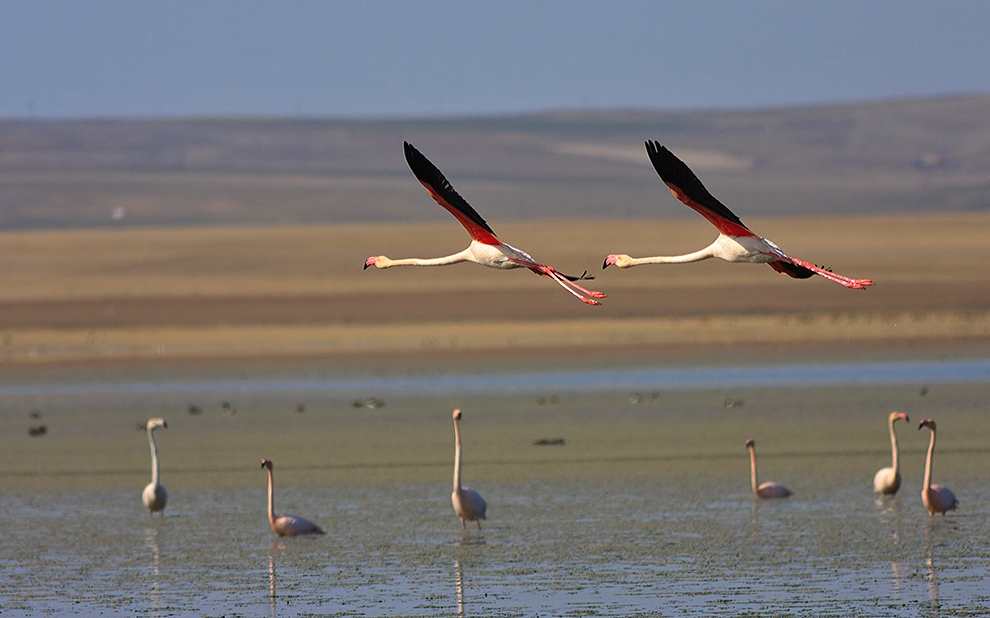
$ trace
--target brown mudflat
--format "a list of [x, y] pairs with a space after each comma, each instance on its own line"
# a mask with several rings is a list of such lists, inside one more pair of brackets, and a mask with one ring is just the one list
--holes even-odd
[[470, 264], [433, 268], [361, 269], [367, 255], [431, 257], [456, 252], [468, 241], [458, 224], [344, 225], [301, 228], [217, 228], [9, 233], [0, 238], [5, 285], [0, 292], [0, 363], [15, 364], [309, 357], [415, 359], [486, 354], [563, 359], [585, 349], [614, 358], [655, 350], [693, 354], [695, 350], [738, 350], [742, 346], [803, 346], [815, 354], [832, 347], [884, 349], [982, 349], [990, 334], [990, 214], [949, 214], [805, 219], [771, 219], [747, 222], [795, 256], [831, 266], [844, 275], [874, 279], [876, 286], [865, 291], [849, 290], [820, 278], [794, 281], [764, 266], [720, 262], [599, 269], [605, 254], [623, 251], [638, 256], [687, 252], [711, 242], [715, 232], [700, 218], [671, 221], [574, 221], [506, 223], [495, 227], [502, 238], [566, 272], [596, 274], [589, 286], [609, 294], [601, 307], [586, 307], [550, 281], [523, 271], [500, 272]]

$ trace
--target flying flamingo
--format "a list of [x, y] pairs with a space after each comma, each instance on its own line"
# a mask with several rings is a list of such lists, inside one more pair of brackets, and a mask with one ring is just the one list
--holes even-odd
[[677, 256], [665, 256], [634, 258], [624, 254], [608, 255], [603, 264], [603, 269], [611, 265], [626, 268], [643, 264], [682, 263], [695, 262], [711, 258], [717, 258], [732, 262], [766, 263], [779, 273], [802, 279], [818, 275], [849, 288], [864, 289], [875, 284], [867, 279], [854, 279], [839, 275], [828, 269], [788, 256], [772, 242], [755, 234], [746, 227], [736, 215], [712, 196], [690, 169], [666, 148], [655, 141], [646, 141], [646, 149], [657, 172], [676, 198], [702, 215], [718, 229], [719, 235], [710, 246], [695, 252]]
[[286, 515], [276, 516], [274, 510], [273, 467], [272, 461], [267, 459], [261, 459], [261, 467], [267, 469], [268, 479], [268, 518], [273, 531], [280, 536], [291, 536], [313, 534], [327, 534], [317, 524], [296, 515]]
[[481, 520], [486, 518], [486, 512], [487, 504], [480, 494], [476, 491], [467, 487], [462, 487], [460, 478], [461, 466], [461, 442], [459, 428], [459, 422], [462, 416], [460, 409], [455, 409], [452, 414], [454, 426], [455, 442], [455, 456], [453, 482], [453, 491], [451, 495], [452, 504], [455, 512], [462, 522], [462, 529], [466, 529], [466, 521], [476, 521], [480, 531], [481, 528]]
[[957, 509], [958, 501], [951, 490], [944, 486], [931, 484], [933, 454], [936, 440], [936, 424], [934, 420], [926, 419], [920, 422], [919, 430], [923, 427], [930, 428], [931, 436], [927, 455], [922, 497], [923, 502], [932, 517], [937, 511], [944, 516], [947, 511]]
[[752, 439], [748, 439], [745, 444], [749, 450], [751, 463], [751, 482], [753, 494], [762, 499], [783, 498], [793, 495], [791, 491], [783, 485], [773, 482], [766, 482], [758, 484], [757, 470], [755, 450], [755, 443]]
[[888, 422], [892, 453], [892, 466], [878, 470], [875, 475], [873, 483], [875, 493], [893, 495], [898, 491], [901, 483], [901, 478], [898, 459], [899, 455], [898, 443], [894, 428], [895, 421], [900, 420], [907, 422], [909, 419], [907, 414], [896, 412], [892, 412], [888, 418]]
[[160, 427], [167, 428], [167, 422], [161, 418], [148, 419], [145, 427], [148, 437], [151, 451], [152, 475], [151, 483], [146, 486], [142, 494], [142, 500], [145, 506], [149, 509], [149, 513], [161, 512], [164, 517], [164, 509], [167, 503], [168, 497], [167, 491], [160, 483], [159, 463], [157, 447], [153, 434], [154, 430]]
[[561, 273], [551, 266], [539, 263], [528, 254], [498, 240], [495, 233], [485, 221], [456, 191], [440, 171], [411, 144], [404, 142], [405, 157], [411, 170], [433, 199], [456, 218], [471, 236], [472, 242], [465, 250], [448, 256], [428, 259], [410, 258], [394, 260], [382, 255], [369, 257], [365, 262], [364, 270], [373, 265], [380, 269], [403, 265], [434, 266], [468, 262], [472, 262], [493, 268], [502, 269], [526, 268], [539, 275], [550, 278], [570, 293], [589, 305], [602, 304], [596, 300], [607, 296], [603, 293], [586, 289], [574, 282], [595, 278], [586, 272], [577, 277]]

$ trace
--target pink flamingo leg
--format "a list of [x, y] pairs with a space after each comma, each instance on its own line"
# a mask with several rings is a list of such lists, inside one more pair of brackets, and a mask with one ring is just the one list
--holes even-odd
[[525, 260], [510, 258], [510, 261], [527, 267], [535, 273], [540, 275], [549, 277], [564, 289], [583, 302], [592, 305], [600, 305], [601, 303], [590, 298], [586, 298], [582, 293], [586, 294], [595, 298], [605, 298], [606, 294], [596, 291], [588, 290], [570, 281], [563, 276], [551, 266]]
[[814, 264], [797, 259], [788, 257], [787, 260], [794, 264], [805, 268], [829, 280], [840, 284], [848, 288], [857, 289], [864, 289], [875, 284], [873, 281], [866, 279], [854, 279], [843, 276], [820, 267]]

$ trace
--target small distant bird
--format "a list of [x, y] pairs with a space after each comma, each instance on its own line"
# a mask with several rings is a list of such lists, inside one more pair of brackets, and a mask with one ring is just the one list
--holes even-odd
[[466, 529], [466, 521], [476, 521], [480, 531], [481, 528], [481, 520], [486, 518], [487, 503], [477, 491], [461, 485], [461, 442], [459, 428], [459, 422], [462, 417], [461, 411], [457, 409], [452, 412], [455, 437], [455, 455], [453, 485], [453, 491], [451, 497], [453, 507], [455, 512], [462, 522], [462, 529]]
[[749, 450], [751, 465], [751, 478], [752, 492], [760, 499], [784, 498], [793, 494], [786, 486], [773, 482], [765, 482], [759, 485], [758, 481], [754, 439], [748, 439], [745, 444]]
[[646, 141], [646, 150], [658, 174], [676, 198], [702, 215], [719, 230], [720, 234], [710, 246], [695, 252], [677, 256], [661, 256], [642, 258], [633, 258], [624, 254], [612, 254], [605, 257], [603, 269], [611, 265], [626, 268], [642, 264], [687, 263], [713, 258], [734, 262], [766, 263], [777, 272], [801, 279], [818, 275], [849, 288], [864, 289], [875, 284], [867, 279], [854, 279], [843, 276], [811, 263], [789, 257], [772, 242], [755, 234], [746, 227], [737, 216], [715, 198], [687, 166], [666, 148], [655, 141]]
[[567, 291], [587, 304], [594, 305], [602, 304], [597, 300], [607, 296], [603, 293], [586, 289], [574, 282], [595, 278], [585, 273], [578, 277], [563, 274], [551, 266], [540, 263], [528, 254], [498, 240], [495, 233], [482, 217], [456, 192], [451, 184], [433, 164], [413, 146], [406, 142], [404, 146], [406, 160], [413, 173], [436, 202], [454, 216], [468, 232], [473, 240], [465, 250], [448, 256], [428, 259], [410, 258], [393, 260], [383, 255], [368, 257], [364, 265], [365, 269], [374, 266], [380, 269], [403, 265], [434, 266], [470, 262], [498, 269], [526, 268], [539, 275], [550, 278]]
[[165, 420], [161, 418], [153, 418], [148, 420], [145, 427], [150, 445], [151, 455], [151, 482], [143, 489], [142, 499], [145, 506], [149, 509], [149, 513], [161, 512], [164, 517], [164, 510], [167, 504], [168, 496], [166, 489], [160, 484], [159, 461], [157, 447], [153, 432], [159, 428], [168, 428]]
[[957, 508], [958, 502], [952, 491], [947, 487], [931, 483], [934, 450], [936, 439], [936, 424], [934, 420], [927, 419], [920, 421], [919, 430], [923, 427], [929, 428], [931, 432], [930, 442], [927, 454], [926, 464], [922, 494], [922, 500], [932, 517], [935, 513], [940, 513], [944, 516], [946, 512]]
[[901, 484], [901, 476], [899, 470], [899, 451], [897, 438], [894, 429], [894, 425], [895, 421], [900, 420], [907, 422], [909, 419], [907, 414], [896, 412], [892, 412], [888, 418], [888, 423], [892, 452], [892, 466], [878, 470], [873, 481], [875, 493], [891, 495], [895, 494], [898, 490]]
[[261, 467], [267, 470], [268, 480], [268, 518], [273, 531], [280, 536], [292, 536], [314, 534], [327, 534], [317, 524], [296, 515], [286, 515], [276, 516], [274, 508], [273, 467], [272, 461], [267, 459], [261, 459]]

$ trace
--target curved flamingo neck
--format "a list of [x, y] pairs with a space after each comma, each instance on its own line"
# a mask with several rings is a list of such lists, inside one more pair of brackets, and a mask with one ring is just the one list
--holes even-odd
[[273, 473], [272, 468], [267, 468], [268, 480], [268, 517], [271, 525], [274, 526], [276, 517], [274, 507]]
[[895, 475], [899, 474], [899, 450], [897, 437], [894, 428], [894, 424], [897, 417], [891, 417], [889, 421], [889, 428], [892, 450], [892, 465]]
[[454, 491], [461, 491], [461, 486], [460, 474], [461, 472], [461, 442], [459, 430], [459, 422], [455, 420], [454, 422], [455, 444], [455, 457], [453, 479], [453, 487]]
[[149, 429], [147, 432], [151, 451], [152, 475], [152, 484], [156, 486], [160, 484], [159, 461], [156, 443], [153, 434], [153, 429]]
[[758, 483], [757, 468], [755, 452], [755, 447], [751, 446], [749, 448], [751, 464], [751, 482], [752, 490], [754, 494], [758, 495]]
[[924, 490], [930, 490], [931, 486], [931, 480], [933, 461], [933, 456], [936, 440], [936, 433], [934, 429], [931, 430], [931, 436], [926, 461], [926, 465], [923, 484]]

